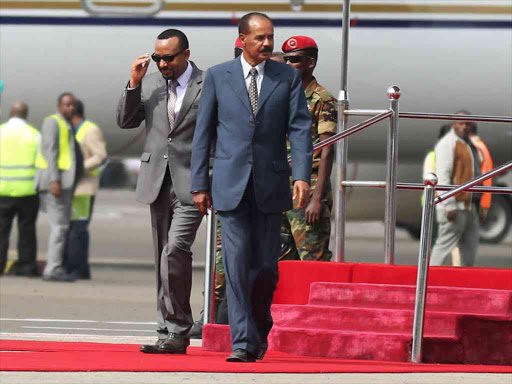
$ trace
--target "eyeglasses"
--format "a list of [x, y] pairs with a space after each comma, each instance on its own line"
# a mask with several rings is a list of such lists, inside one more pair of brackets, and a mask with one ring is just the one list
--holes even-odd
[[309, 56], [297, 55], [293, 55], [289, 56], [283, 56], [284, 63], [289, 62], [294, 64], [298, 63], [303, 60], [303, 59], [308, 57]]
[[184, 52], [185, 51], [181, 51], [173, 55], [167, 55], [161, 56], [154, 53], [151, 56], [152, 60], [158, 63], [162, 60], [163, 60], [167, 63], [169, 63], [173, 62], [175, 58]]

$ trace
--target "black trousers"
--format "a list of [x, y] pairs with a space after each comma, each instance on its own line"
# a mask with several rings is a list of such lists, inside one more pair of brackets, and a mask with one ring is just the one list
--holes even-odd
[[18, 239], [17, 246], [18, 252], [17, 271], [24, 271], [28, 272], [36, 269], [37, 242], [36, 233], [36, 224], [39, 208], [39, 197], [36, 195], [23, 197], [12, 197], [0, 196], [0, 275], [4, 271], [8, 257], [9, 239], [13, 220], [17, 216], [18, 228]]
[[66, 242], [64, 257], [64, 265], [68, 273], [77, 273], [82, 278], [91, 278], [89, 259], [89, 251], [90, 237], [88, 227], [92, 217], [95, 198], [94, 194], [91, 198], [90, 210], [88, 219], [84, 220], [71, 220]]

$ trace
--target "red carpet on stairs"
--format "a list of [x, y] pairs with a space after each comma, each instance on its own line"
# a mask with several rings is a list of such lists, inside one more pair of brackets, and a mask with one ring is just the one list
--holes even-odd
[[204, 372], [249, 373], [370, 373], [427, 372], [467, 372], [512, 373], [512, 366], [416, 364], [379, 361], [359, 361], [297, 356], [278, 352], [268, 352], [263, 361], [254, 363], [225, 363], [227, 353], [209, 352], [197, 347], [189, 347], [187, 355], [151, 355], [140, 353], [138, 345], [66, 342], [45, 342], [10, 340], [0, 340], [0, 371], [81, 372], [109, 371], [122, 372]]
[[[269, 350], [308, 356], [348, 359], [405, 362], [410, 361], [417, 267], [373, 264], [307, 262], [297, 261], [279, 262], [280, 278], [272, 309], [274, 326], [269, 336]], [[503, 269], [473, 268], [432, 267], [429, 271], [427, 300], [425, 317], [423, 363], [512, 365], [512, 271]], [[203, 328], [203, 348], [213, 351], [230, 351], [231, 345], [228, 326], [208, 325]]]

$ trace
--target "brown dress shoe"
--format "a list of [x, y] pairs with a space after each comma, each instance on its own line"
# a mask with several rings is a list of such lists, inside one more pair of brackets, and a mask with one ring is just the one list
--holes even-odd
[[162, 343], [161, 343], [159, 347], [160, 353], [182, 354], [186, 354], [186, 350], [190, 343], [190, 338], [188, 337], [182, 336], [175, 333], [169, 333], [168, 338]]
[[140, 347], [140, 351], [144, 353], [154, 354], [158, 354], [165, 353], [165, 352], [160, 351], [159, 347], [162, 343], [166, 341], [166, 339], [158, 339], [156, 343], [153, 345], [143, 345]]

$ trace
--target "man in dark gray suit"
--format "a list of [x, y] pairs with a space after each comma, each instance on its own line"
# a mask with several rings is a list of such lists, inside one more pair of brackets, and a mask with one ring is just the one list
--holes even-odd
[[191, 149], [202, 84], [202, 73], [189, 58], [190, 52], [187, 38], [180, 30], [170, 29], [161, 33], [156, 40], [155, 51], [151, 57], [156, 63], [160, 72], [145, 76], [150, 62], [149, 54], [139, 56], [132, 65], [130, 81], [120, 99], [117, 114], [118, 125], [122, 128], [136, 128], [145, 120], [146, 137], [136, 191], [136, 200], [150, 205], [157, 284], [157, 305], [158, 339], [155, 345], [142, 345], [141, 351], [147, 353], [185, 353], [190, 341], [188, 335], [193, 322], [190, 301], [192, 278], [192, 256], [191, 247], [203, 216], [194, 205], [190, 191], [190, 171]]
[[273, 24], [265, 14], [251, 13], [241, 18], [239, 26], [240, 39], [243, 45], [243, 53], [239, 58], [210, 68], [206, 73], [192, 150], [192, 190], [195, 202], [202, 213], [211, 206], [208, 165], [210, 147], [215, 144], [216, 149], [211, 190], [214, 208], [218, 211], [222, 227], [222, 246], [227, 286], [228, 312], [233, 351], [226, 361], [249, 362], [263, 358], [268, 346], [267, 337], [272, 327], [270, 308], [278, 278], [277, 263], [280, 251], [280, 214], [292, 208], [292, 198], [289, 186], [290, 169], [287, 161], [286, 138], [291, 142], [292, 172], [294, 183], [294, 198], [298, 199], [298, 206], [303, 206], [308, 195], [312, 163], [311, 121], [302, 87], [300, 73], [292, 67], [270, 60], [273, 49]]

